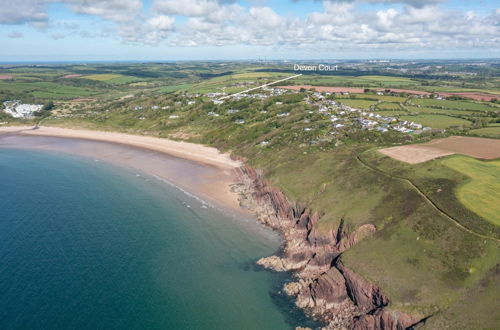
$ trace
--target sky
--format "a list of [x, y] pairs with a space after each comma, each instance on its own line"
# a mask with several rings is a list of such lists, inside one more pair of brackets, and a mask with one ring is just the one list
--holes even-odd
[[500, 1], [494, 0], [253, 0], [245, 1], [229, 0], [0, 0], [0, 61], [131, 61], [289, 59], [368, 59], [397, 58], [403, 59], [448, 58], [500, 58]]

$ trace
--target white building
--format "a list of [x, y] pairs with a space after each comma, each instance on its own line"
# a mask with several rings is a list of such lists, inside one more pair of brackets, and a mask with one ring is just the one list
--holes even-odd
[[44, 105], [36, 104], [23, 104], [18, 100], [14, 101], [7, 101], [3, 103], [4, 107], [4, 111], [10, 115], [15, 118], [32, 118], [36, 112], [41, 111]]

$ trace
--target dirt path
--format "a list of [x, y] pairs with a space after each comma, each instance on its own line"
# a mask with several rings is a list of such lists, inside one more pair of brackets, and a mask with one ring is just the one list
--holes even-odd
[[500, 239], [481, 234], [474, 231], [468, 228], [463, 225], [457, 220], [450, 215], [433, 201], [416, 185], [410, 180], [406, 178], [395, 176], [377, 168], [370, 165], [361, 159], [359, 155], [356, 155], [356, 158], [361, 165], [369, 170], [377, 172], [382, 174], [385, 176], [405, 182], [411, 186], [419, 195], [423, 197], [425, 201], [439, 213], [446, 218], [451, 221], [457, 226], [463, 230], [467, 231], [469, 233], [481, 238], [493, 240], [500, 243]]

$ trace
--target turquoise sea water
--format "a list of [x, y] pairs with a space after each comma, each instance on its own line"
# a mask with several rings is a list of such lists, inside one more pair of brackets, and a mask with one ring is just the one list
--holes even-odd
[[0, 329], [286, 329], [299, 325], [312, 325], [289, 299], [277, 292], [289, 275], [273, 273], [256, 268], [253, 263], [259, 258], [274, 253], [280, 243], [271, 235], [262, 235], [261, 229], [240, 223], [152, 178], [89, 159], [50, 153], [4, 149], [0, 150]]

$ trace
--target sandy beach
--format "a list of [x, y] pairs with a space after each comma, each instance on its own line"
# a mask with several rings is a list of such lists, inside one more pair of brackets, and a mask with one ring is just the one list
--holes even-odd
[[26, 126], [13, 126], [11, 127], [0, 127], [0, 147], [29, 149], [53, 151], [93, 158], [97, 161], [101, 160], [151, 175], [157, 179], [167, 181], [190, 193], [199, 197], [213, 205], [237, 215], [250, 215], [247, 211], [240, 208], [236, 193], [230, 192], [230, 186], [234, 181], [233, 170], [241, 166], [240, 162], [231, 159], [229, 155], [219, 152], [216, 148], [190, 143], [152, 137], [131, 135], [119, 133], [49, 127], [40, 127], [36, 129]]

